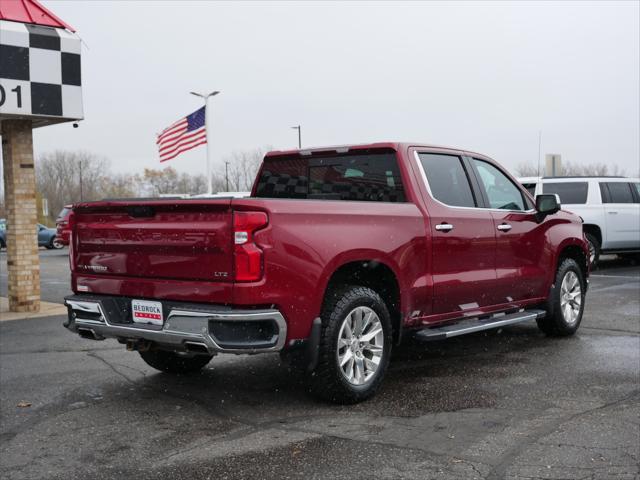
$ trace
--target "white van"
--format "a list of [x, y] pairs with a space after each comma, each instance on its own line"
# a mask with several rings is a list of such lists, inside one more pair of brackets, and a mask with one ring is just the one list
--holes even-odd
[[590, 257], [592, 264], [596, 263], [600, 253], [612, 253], [624, 255], [635, 255], [640, 252], [640, 179], [620, 177], [523, 177], [518, 180], [533, 196], [543, 193], [559, 194], [563, 209], [573, 212], [583, 218], [585, 235], [590, 244]]

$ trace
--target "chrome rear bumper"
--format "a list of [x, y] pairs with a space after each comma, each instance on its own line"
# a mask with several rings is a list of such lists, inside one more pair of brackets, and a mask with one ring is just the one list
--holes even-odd
[[162, 348], [212, 354], [219, 353], [256, 353], [280, 351], [285, 344], [287, 333], [287, 324], [279, 310], [237, 310], [221, 306], [167, 302], [162, 302], [166, 318], [163, 325], [158, 327], [136, 324], [132, 322], [126, 308], [131, 299], [120, 297], [113, 297], [93, 295], [73, 295], [65, 298], [65, 304], [68, 308], [68, 319], [65, 323], [65, 327], [81, 336], [98, 340], [106, 338], [116, 338], [122, 340], [147, 340], [155, 343]]

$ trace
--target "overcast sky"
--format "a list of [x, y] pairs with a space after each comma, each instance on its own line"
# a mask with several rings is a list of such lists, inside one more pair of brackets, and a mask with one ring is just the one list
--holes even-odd
[[[33, 134], [36, 154], [56, 149], [86, 149], [109, 158], [114, 171], [139, 171], [146, 167], [160, 168], [155, 143], [155, 133], [200, 106], [199, 99], [188, 94], [190, 90], [222, 90], [214, 100], [214, 152], [217, 162], [233, 151], [270, 145], [280, 150], [297, 146], [297, 133], [289, 127], [302, 124], [303, 147], [402, 139], [466, 148], [485, 153], [512, 169], [522, 162], [538, 162], [538, 131], [542, 130], [542, 153], [560, 153], [565, 161], [618, 163], [629, 175], [639, 172], [639, 75], [639, 2], [551, 3], [381, 3], [223, 3], [163, 1], [91, 2], [42, 0], [43, 4], [75, 28], [86, 44], [82, 57], [85, 119], [76, 130], [69, 124], [40, 128]], [[192, 173], [205, 171], [205, 147], [200, 147], [165, 164]]]

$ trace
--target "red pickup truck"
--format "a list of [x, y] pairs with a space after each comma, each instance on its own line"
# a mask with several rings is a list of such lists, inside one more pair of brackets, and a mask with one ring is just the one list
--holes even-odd
[[588, 250], [580, 218], [561, 209], [557, 195], [540, 195], [534, 200], [505, 169], [484, 155], [457, 149], [402, 143], [375, 144], [272, 152], [265, 156], [249, 198], [183, 199], [141, 199], [77, 204], [71, 217], [70, 260], [74, 295], [65, 298], [69, 314], [64, 326], [83, 337], [93, 339], [116, 338], [154, 367], [166, 372], [190, 372], [204, 367], [216, 353], [280, 352], [309, 370], [311, 390], [328, 399], [345, 403], [361, 401], [373, 395], [383, 379], [393, 347], [409, 334], [430, 341], [532, 320], [548, 335], [571, 335], [578, 329], [583, 312], [589, 271]]

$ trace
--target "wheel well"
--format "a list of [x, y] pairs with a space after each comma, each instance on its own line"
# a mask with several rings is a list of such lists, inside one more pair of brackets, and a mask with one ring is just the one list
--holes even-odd
[[589, 233], [593, 235], [598, 241], [601, 246], [602, 244], [602, 235], [601, 230], [599, 226], [594, 224], [586, 224], [582, 226], [585, 233]]
[[577, 262], [582, 272], [583, 277], [586, 281], [588, 271], [587, 270], [587, 257], [579, 246], [571, 245], [566, 247], [562, 250], [558, 259], [558, 263], [556, 269], [559, 267], [564, 259], [571, 258]]
[[377, 261], [370, 260], [347, 263], [343, 265], [332, 274], [326, 289], [324, 299], [328, 298], [328, 294], [334, 289], [342, 285], [356, 285], [370, 288], [378, 293], [385, 303], [389, 311], [392, 323], [394, 343], [400, 341], [401, 325], [400, 292], [398, 283], [394, 272], [386, 265]]

